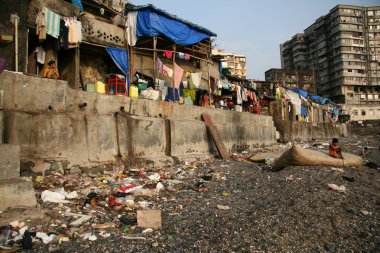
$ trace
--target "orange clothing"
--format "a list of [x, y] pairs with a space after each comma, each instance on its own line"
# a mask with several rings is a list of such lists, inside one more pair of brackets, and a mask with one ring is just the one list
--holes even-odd
[[57, 68], [53, 69], [52, 69], [48, 67], [47, 66], [44, 70], [43, 75], [43, 77], [48, 78], [54, 79], [58, 79], [59, 77], [59, 73]]
[[340, 149], [339, 145], [330, 144], [329, 149], [329, 156], [337, 158], [341, 158], [341, 147]]

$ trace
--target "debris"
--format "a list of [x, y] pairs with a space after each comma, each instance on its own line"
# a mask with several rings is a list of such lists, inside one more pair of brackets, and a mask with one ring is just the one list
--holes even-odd
[[226, 192], [222, 192], [222, 196], [227, 197], [231, 195], [231, 194]]
[[160, 229], [161, 227], [161, 210], [137, 210], [137, 223], [139, 227], [149, 228]]
[[119, 220], [123, 223], [127, 225], [131, 225], [132, 226], [137, 224], [137, 218], [134, 216], [126, 216], [124, 215], [120, 217]]
[[343, 193], [346, 193], [346, 187], [342, 185], [340, 186], [333, 184], [328, 184], [328, 187], [333, 190]]
[[294, 181], [294, 179], [293, 175], [289, 175], [291, 176], [286, 176], [286, 181]]
[[156, 189], [157, 193], [158, 193], [166, 188], [164, 186], [163, 184], [159, 182], [158, 184], [157, 182]]
[[355, 180], [354, 176], [350, 175], [343, 175], [342, 178], [347, 181], [350, 182], [354, 182]]
[[128, 240], [146, 240], [146, 238], [142, 237], [138, 237], [126, 236], [121, 237]]
[[86, 215], [75, 213], [66, 213], [66, 215], [70, 216], [79, 217], [81, 217], [69, 224], [72, 226], [78, 226], [84, 222], [85, 222], [91, 219], [92, 217], [93, 216]]
[[48, 190], [46, 190], [41, 193], [41, 198], [43, 202], [63, 203], [69, 203], [69, 201], [65, 200], [65, 196], [62, 194], [57, 192], [53, 192]]
[[46, 233], [38, 232], [36, 233], [36, 237], [41, 239], [42, 240], [44, 244], [48, 244], [53, 241], [53, 239], [57, 236], [54, 234], [47, 235]]
[[113, 223], [110, 222], [110, 223], [97, 224], [92, 226], [93, 228], [98, 229], [104, 229], [113, 228], [117, 227], [117, 224]]
[[364, 210], [361, 210], [361, 213], [366, 216], [373, 214], [372, 213], [368, 211]]
[[156, 182], [160, 180], [160, 174], [156, 173], [153, 174], [149, 176], [148, 177], [149, 180], [154, 181]]
[[229, 206], [219, 205], [218, 203], [217, 207], [218, 209], [223, 210], [228, 210], [231, 208]]
[[150, 228], [144, 230], [143, 229], [142, 234], [152, 233], [154, 230]]
[[344, 172], [343, 168], [339, 168], [331, 167], [332, 172], [333, 171]]

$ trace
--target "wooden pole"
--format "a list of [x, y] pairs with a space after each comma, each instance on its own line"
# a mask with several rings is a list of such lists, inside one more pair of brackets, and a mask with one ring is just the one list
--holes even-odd
[[173, 47], [173, 72], [172, 83], [173, 81], [172, 85], [173, 99], [173, 103], [175, 100], [175, 83], [174, 85], [175, 77], [175, 68], [176, 60], [175, 62], [176, 50], [176, 44], [174, 44]]
[[156, 86], [156, 70], [157, 54], [156, 48], [157, 46], [157, 37], [153, 37], [153, 50], [154, 48], [153, 55], [153, 73], [155, 88]]

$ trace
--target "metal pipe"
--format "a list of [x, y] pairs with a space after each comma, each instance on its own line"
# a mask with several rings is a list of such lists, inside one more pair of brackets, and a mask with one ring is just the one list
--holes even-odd
[[11, 14], [11, 20], [14, 25], [15, 33], [15, 47], [14, 45], [15, 53], [15, 71], [18, 72], [18, 26], [19, 18], [17, 14]]

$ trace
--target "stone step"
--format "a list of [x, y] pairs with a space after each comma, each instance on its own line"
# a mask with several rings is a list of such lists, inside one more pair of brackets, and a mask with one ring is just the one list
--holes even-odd
[[25, 206], [35, 206], [37, 203], [33, 187], [32, 182], [27, 182], [20, 179], [11, 179], [5, 180], [0, 181], [0, 212], [10, 207], [12, 208], [16, 207]]
[[16, 145], [5, 144], [1, 144], [0, 147], [0, 180], [5, 180], [13, 178], [18, 178], [20, 175], [20, 146]]

